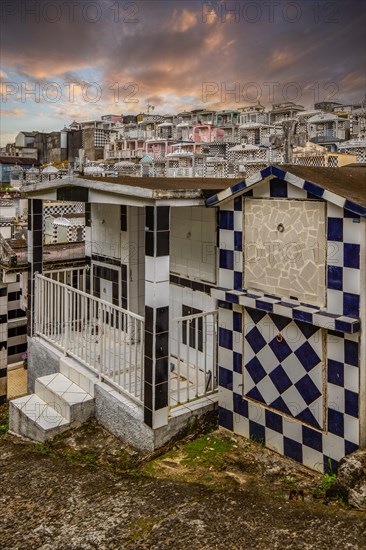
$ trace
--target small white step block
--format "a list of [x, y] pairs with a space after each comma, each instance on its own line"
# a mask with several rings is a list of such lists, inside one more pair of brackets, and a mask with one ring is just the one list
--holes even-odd
[[60, 360], [60, 373], [82, 388], [85, 392], [94, 397], [94, 388], [95, 384], [98, 380], [97, 375], [92, 373], [89, 369], [80, 364], [75, 360], [69, 357], [62, 357]]
[[70, 423], [52, 407], [48, 404], [36, 394], [32, 394], [16, 399], [10, 401], [10, 413], [9, 430], [13, 433], [26, 437], [33, 440], [43, 442], [70, 428]]
[[60, 373], [39, 377], [35, 383], [35, 392], [38, 396], [55, 409], [58, 413], [69, 421], [72, 427], [80, 424], [86, 420], [93, 414], [94, 406], [94, 398], [71, 380]]

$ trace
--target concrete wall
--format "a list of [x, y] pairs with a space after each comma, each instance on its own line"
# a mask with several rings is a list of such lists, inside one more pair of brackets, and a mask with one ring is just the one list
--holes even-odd
[[207, 399], [201, 408], [196, 407], [190, 411], [185, 407], [186, 413], [172, 416], [167, 425], [154, 430], [144, 423], [142, 406], [141, 406], [119, 393], [103, 382], [95, 381], [95, 416], [99, 423], [116, 436], [128, 444], [144, 452], [151, 452], [162, 447], [173, 439], [183, 437], [194, 430], [199, 418], [201, 419], [201, 424], [207, 421], [215, 423], [212, 419], [218, 405]]
[[59, 352], [54, 348], [45, 342], [44, 341], [40, 342], [39, 338], [31, 338], [28, 342], [28, 393], [34, 393], [35, 380], [40, 377], [43, 376], [56, 373], [60, 371], [59, 363], [62, 356], [61, 352]]
[[97, 382], [95, 386], [95, 415], [98, 422], [108, 430], [128, 444], [143, 451], [150, 452], [154, 450], [154, 431], [144, 423], [143, 416], [143, 407], [121, 395], [106, 384]]
[[83, 148], [82, 147], [82, 131], [80, 130], [70, 130], [67, 135], [68, 157], [68, 161], [73, 162], [75, 161], [75, 158], [77, 158], [79, 154], [79, 149]]

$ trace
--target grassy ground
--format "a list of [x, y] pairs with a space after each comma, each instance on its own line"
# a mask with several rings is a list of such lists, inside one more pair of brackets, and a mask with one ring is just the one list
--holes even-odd
[[[125, 473], [159, 479], [169, 479], [181, 482], [196, 483], [213, 488], [239, 489], [250, 484], [261, 486], [265, 490], [269, 488], [277, 494], [288, 494], [289, 499], [322, 499], [328, 504], [325, 494], [336, 478], [335, 474], [322, 475], [312, 471], [263, 447], [260, 443], [242, 438], [234, 437], [226, 431], [212, 430], [197, 437], [193, 434], [179, 442], [149, 455], [145, 455], [124, 445], [116, 438], [101, 427], [96, 421], [92, 420], [78, 429], [65, 432], [49, 442], [31, 444], [30, 448], [38, 454], [66, 461], [75, 464], [106, 468], [116, 473]], [[8, 428], [8, 406], [3, 404], [0, 408], [0, 435], [6, 435]], [[333, 499], [333, 503], [346, 507], [345, 503], [338, 499]]]

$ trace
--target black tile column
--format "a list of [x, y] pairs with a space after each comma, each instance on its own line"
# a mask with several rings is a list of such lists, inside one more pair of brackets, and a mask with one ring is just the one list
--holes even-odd
[[145, 233], [145, 347], [144, 370], [144, 419], [146, 424], [153, 428], [157, 428], [168, 423], [168, 393], [169, 371], [169, 273], [170, 207], [148, 206], [144, 209], [146, 214]]
[[0, 282], [0, 405], [6, 401], [7, 395], [7, 346], [8, 332], [7, 315], [8, 311], [7, 307], [8, 303], [8, 289], [6, 283], [2, 284]]
[[43, 204], [42, 200], [36, 199], [29, 199], [28, 202], [28, 312], [27, 314], [28, 336], [32, 336], [31, 329], [34, 318], [34, 307], [35, 273], [42, 273], [43, 269]]

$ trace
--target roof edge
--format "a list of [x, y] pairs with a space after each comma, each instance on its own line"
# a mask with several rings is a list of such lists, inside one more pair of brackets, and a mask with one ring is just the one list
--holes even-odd
[[358, 203], [340, 195], [323, 187], [314, 181], [306, 180], [289, 171], [283, 169], [276, 165], [269, 165], [269, 166], [247, 178], [210, 197], [206, 201], [206, 207], [210, 207], [217, 206], [227, 200], [241, 195], [253, 187], [258, 183], [271, 175], [279, 178], [291, 184], [300, 189], [302, 189], [321, 199], [326, 200], [361, 217], [366, 218], [366, 207]]

